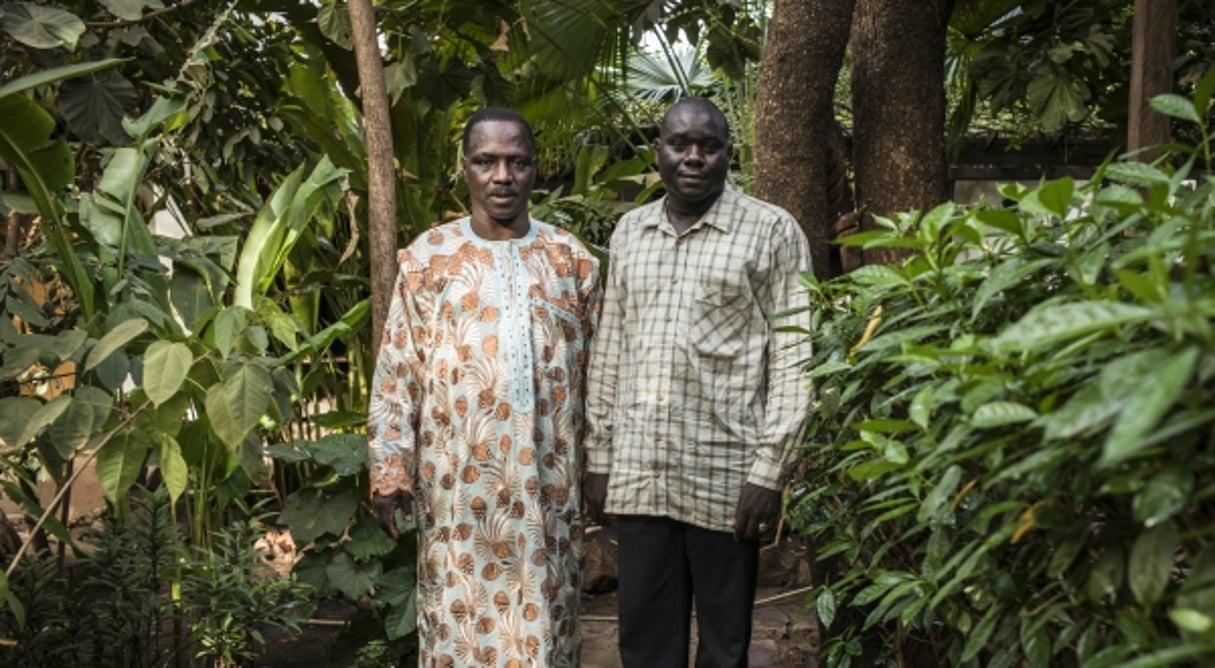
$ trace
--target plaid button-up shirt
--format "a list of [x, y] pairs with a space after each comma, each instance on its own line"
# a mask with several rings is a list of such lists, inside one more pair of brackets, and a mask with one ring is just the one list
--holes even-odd
[[[794, 218], [782, 209], [727, 187], [713, 207], [680, 236], [665, 216], [665, 198], [629, 212], [618, 222], [611, 241], [609, 272], [600, 322], [592, 346], [587, 404], [589, 432], [586, 444], [589, 472], [610, 474], [606, 512], [668, 517], [712, 530], [731, 531], [738, 497], [745, 482], [779, 491], [809, 416], [811, 391], [800, 367], [811, 355], [803, 334], [774, 331], [776, 327], [810, 328], [810, 315], [797, 273], [811, 270], [808, 243]], [[801, 306], [800, 313], [781, 315]]]

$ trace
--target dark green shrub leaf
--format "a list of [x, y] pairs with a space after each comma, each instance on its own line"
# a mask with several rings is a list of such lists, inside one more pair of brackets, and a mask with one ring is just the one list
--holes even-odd
[[827, 587], [823, 587], [816, 599], [816, 609], [819, 621], [825, 629], [829, 628], [833, 622], [835, 617], [837, 608], [835, 596], [831, 589]]
[[998, 427], [1030, 421], [1035, 419], [1039, 416], [1032, 408], [1016, 402], [1008, 401], [993, 401], [981, 405], [976, 409], [971, 417], [971, 425], [978, 428], [985, 428]]
[[[1122, 411], [1105, 441], [1100, 462], [1100, 466], [1110, 466], [1139, 451], [1144, 445], [1143, 438], [1173, 406], [1180, 397], [1190, 378], [1199, 354], [1198, 347], [1189, 347], [1175, 353], [1144, 369], [1142, 373], [1129, 379], [1134, 381], [1135, 392], [1126, 398], [1126, 404], [1134, 409]], [[1153, 361], [1164, 355], [1148, 355]], [[1106, 370], [1115, 368], [1112, 363]]]
[[1010, 258], [997, 266], [983, 282], [976, 293], [971, 311], [972, 320], [979, 314], [990, 299], [1010, 288], [1021, 284], [1026, 278], [1043, 269], [1055, 264], [1053, 260], [1041, 259], [1026, 262], [1018, 258]]
[[1075, 189], [1074, 180], [1070, 177], [1066, 177], [1046, 183], [1036, 190], [1038, 200], [1046, 209], [1050, 213], [1061, 218], [1068, 212]]
[[937, 483], [924, 499], [917, 516], [917, 521], [922, 524], [929, 524], [934, 526], [942, 521], [950, 507], [952, 497], [961, 481], [963, 471], [960, 466], [953, 465], [946, 470]]
[[1135, 496], [1133, 504], [1134, 519], [1149, 528], [1168, 519], [1187, 505], [1193, 490], [1193, 477], [1190, 472], [1179, 467], [1169, 467], [1156, 474], [1143, 490]]
[[1170, 574], [1174, 564], [1178, 540], [1177, 534], [1168, 523], [1160, 523], [1140, 534], [1131, 550], [1127, 569], [1130, 588], [1137, 601], [1147, 607], [1154, 605], [1159, 599], [1168, 583]]
[[222, 382], [209, 388], [204, 401], [208, 417], [215, 432], [229, 448], [235, 448], [258, 423], [268, 408], [271, 396], [272, 384], [270, 372], [258, 363], [245, 363], [232, 367]]
[[48, 434], [57, 454], [64, 460], [70, 459], [78, 449], [83, 448], [88, 441], [94, 429], [94, 410], [92, 406], [85, 402], [74, 399], [64, 411], [51, 425]]
[[1047, 571], [1048, 576], [1054, 579], [1062, 575], [1071, 565], [1085, 544], [1085, 540], [1081, 538], [1071, 538], [1057, 543], [1051, 556]]
[[1202, 122], [1193, 102], [1187, 98], [1180, 95], [1169, 93], [1152, 97], [1149, 102], [1152, 108], [1168, 116], [1197, 123]]
[[1101, 603], [1114, 602], [1123, 583], [1125, 563], [1125, 555], [1118, 547], [1110, 547], [1102, 553], [1091, 570], [1087, 585], [1088, 596], [1094, 601]]
[[385, 620], [385, 630], [388, 640], [395, 640], [406, 637], [416, 629], [417, 614], [416, 605], [416, 597], [410, 596], [403, 605], [395, 607], [390, 611]]
[[976, 657], [985, 647], [994, 630], [999, 619], [999, 606], [992, 605], [987, 611], [984, 616], [969, 635], [961, 655], [960, 661], [964, 663]]
[[1167, 174], [1155, 167], [1143, 162], [1119, 162], [1108, 165], [1105, 175], [1114, 180], [1134, 186], [1147, 186], [1168, 184], [1170, 180]]
[[1111, 301], [1086, 301], [1060, 304], [1053, 303], [1032, 309], [1028, 314], [1003, 331], [992, 343], [998, 349], [1022, 351], [1034, 351], [1096, 332], [1145, 321], [1153, 317], [1154, 311], [1143, 307]]
[[127, 492], [136, 481], [142, 469], [151, 445], [149, 438], [137, 430], [131, 430], [106, 443], [99, 452], [96, 459], [96, 468], [98, 479], [107, 498], [115, 504], [122, 504]]
[[[60, 87], [60, 107], [70, 130], [85, 141], [97, 142], [103, 139], [111, 144], [120, 146], [129, 143], [131, 139], [123, 126], [123, 120], [129, 110], [135, 106], [138, 98], [133, 84], [117, 70], [108, 70], [66, 81]], [[139, 184], [135, 182], [129, 185], [133, 188]]]

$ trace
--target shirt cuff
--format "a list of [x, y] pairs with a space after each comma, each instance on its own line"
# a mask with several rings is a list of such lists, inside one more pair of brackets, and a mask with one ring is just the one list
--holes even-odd
[[587, 473], [610, 473], [612, 462], [612, 451], [610, 445], [606, 443], [600, 443], [592, 444], [588, 442], [586, 450]]
[[784, 489], [784, 473], [782, 463], [760, 454], [756, 459], [748, 476], [747, 482], [770, 490], [779, 491]]

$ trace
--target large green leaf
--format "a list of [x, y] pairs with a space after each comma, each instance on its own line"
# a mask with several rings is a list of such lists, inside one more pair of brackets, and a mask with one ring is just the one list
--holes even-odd
[[136, 21], [142, 17], [144, 8], [161, 9], [164, 5], [158, 0], [99, 0], [109, 12], [122, 19], [128, 21]]
[[368, 595], [372, 590], [383, 567], [382, 562], [377, 560], [363, 563], [357, 562], [347, 553], [337, 553], [326, 569], [326, 575], [329, 583], [349, 599], [358, 600]]
[[70, 52], [75, 50], [77, 42], [86, 29], [84, 22], [76, 15], [62, 9], [31, 3], [21, 2], [5, 4], [0, 12], [0, 26], [16, 40], [36, 49], [48, 49], [63, 48]]
[[189, 346], [184, 343], [160, 340], [150, 345], [145, 353], [144, 364], [144, 390], [150, 400], [158, 406], [176, 394], [185, 378], [194, 360]]
[[1076, 122], [1084, 119], [1088, 112], [1086, 103], [1090, 95], [1088, 87], [1080, 79], [1074, 79], [1068, 71], [1051, 66], [1044, 65], [1035, 69], [1033, 76], [1027, 86], [1026, 92], [1027, 100], [1045, 130], [1052, 131], [1059, 130], [1068, 122]]
[[48, 434], [57, 454], [64, 460], [70, 459], [77, 450], [85, 446], [94, 430], [94, 407], [84, 401], [74, 400], [51, 425]]
[[300, 233], [324, 198], [328, 196], [329, 187], [339, 182], [346, 175], [346, 170], [338, 168], [326, 157], [319, 162], [305, 179], [303, 166], [290, 174], [271, 196], [269, 200], [259, 211], [256, 219], [247, 236], [237, 264], [235, 305], [252, 310], [254, 306], [254, 294], [261, 295], [268, 289], [299, 237]]
[[257, 424], [268, 408], [271, 397], [272, 383], [269, 371], [259, 364], [250, 362], [237, 365], [230, 369], [223, 381], [209, 388], [206, 395], [205, 404], [208, 418], [214, 431], [228, 447], [234, 449]]
[[340, 536], [355, 513], [358, 503], [352, 492], [343, 491], [331, 496], [324, 496], [319, 490], [303, 489], [288, 496], [279, 519], [290, 528], [294, 540], [300, 545], [315, 540], [323, 535]]
[[114, 145], [126, 145], [131, 139], [123, 126], [123, 120], [128, 110], [134, 107], [137, 97], [133, 84], [120, 73], [113, 69], [66, 81], [61, 85], [59, 97], [60, 108], [71, 132], [85, 140], [95, 142], [103, 139]]
[[1133, 518], [1148, 527], [1152, 527], [1167, 520], [1187, 506], [1194, 487], [1194, 479], [1192, 473], [1177, 466], [1170, 466], [1156, 474], [1141, 491], [1136, 494], [1132, 506]]
[[96, 460], [96, 472], [103, 491], [110, 501], [117, 504], [122, 502], [127, 492], [137, 480], [151, 446], [149, 438], [135, 430], [130, 430], [105, 444], [98, 453]]
[[64, 138], [50, 138], [56, 122], [49, 114], [24, 95], [8, 95], [0, 98], [0, 160], [6, 161], [18, 171], [22, 181], [48, 225], [43, 227], [44, 234], [63, 266], [68, 285], [79, 300], [86, 319], [94, 315], [94, 287], [78, 256], [74, 250], [66, 230], [66, 225], [59, 193], [74, 180], [74, 157]]
[[63, 394], [40, 406], [28, 416], [28, 420], [23, 427], [19, 437], [13, 446], [20, 447], [32, 440], [42, 428], [56, 421], [67, 409], [72, 402], [72, 395]]
[[145, 331], [148, 327], [148, 321], [141, 318], [137, 318], [121, 322], [105, 335], [98, 342], [90, 351], [86, 359], [84, 370], [91, 370], [106, 360], [109, 356]]
[[28, 418], [43, 404], [39, 400], [31, 397], [5, 397], [0, 399], [0, 441], [3, 441], [7, 448], [15, 448], [22, 437]]
[[367, 439], [365, 435], [353, 434], [331, 434], [321, 438], [309, 447], [314, 459], [317, 463], [333, 467], [338, 475], [345, 476], [353, 475], [368, 465]]

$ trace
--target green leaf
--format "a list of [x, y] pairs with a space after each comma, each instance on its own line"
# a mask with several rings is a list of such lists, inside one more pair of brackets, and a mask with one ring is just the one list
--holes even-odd
[[17, 441], [10, 444], [14, 447], [21, 447], [33, 439], [44, 426], [52, 423], [60, 417], [72, 402], [72, 395], [63, 394], [38, 407], [29, 417], [23, 428]]
[[145, 353], [144, 364], [144, 390], [149, 399], [158, 407], [178, 392], [194, 360], [191, 350], [185, 343], [160, 340], [150, 345]]
[[352, 491], [347, 490], [339, 492], [329, 497], [323, 496], [319, 490], [305, 489], [289, 495], [279, 519], [289, 527], [296, 542], [301, 545], [315, 540], [323, 535], [340, 536], [356, 512], [358, 504]]
[[1215, 620], [1209, 615], [1191, 608], [1176, 608], [1169, 611], [1169, 617], [1181, 630], [1197, 634], [1206, 634], [1215, 628]]
[[162, 433], [158, 435], [156, 451], [161, 475], [170, 497], [170, 502], [175, 504], [185, 491], [188, 485], [189, 475], [189, 468], [183, 456], [180, 444], [171, 436]]
[[1085, 544], [1084, 538], [1072, 538], [1061, 541], [1055, 546], [1047, 570], [1048, 576], [1053, 579], [1063, 575], [1074, 561]]
[[317, 25], [324, 36], [343, 49], [351, 50], [353, 46], [352, 28], [349, 13], [343, 4], [332, 3], [321, 6], [317, 15]]
[[980, 313], [982, 309], [990, 299], [1010, 288], [1020, 285], [1025, 278], [1036, 273], [1042, 269], [1053, 265], [1054, 261], [1047, 259], [1042, 259], [1026, 262], [1014, 257], [1007, 260], [996, 267], [980, 286], [975, 295], [972, 310], [972, 320]]
[[1117, 546], [1109, 548], [1101, 554], [1091, 570], [1087, 584], [1087, 591], [1089, 598], [1096, 602], [1110, 602], [1116, 600], [1118, 590], [1122, 585], [1124, 573], [1124, 555]]
[[242, 334], [247, 322], [247, 312], [245, 308], [238, 306], [229, 306], [217, 314], [213, 323], [211, 332], [214, 344], [221, 356], [226, 358], [230, 353]]
[[1089, 96], [1089, 90], [1081, 80], [1071, 78], [1067, 71], [1056, 67], [1040, 66], [1035, 69], [1026, 89], [1026, 99], [1046, 131], [1051, 132], [1061, 129], [1067, 122], [1081, 121], [1087, 114], [1086, 103]]
[[1111, 330], [1125, 325], [1145, 322], [1156, 314], [1153, 310], [1139, 306], [1109, 301], [1085, 301], [1060, 304], [1053, 303], [1035, 308], [1002, 332], [992, 342], [996, 348], [1021, 351], [1034, 351], [1096, 332]]
[[62, 415], [51, 424], [48, 434], [56, 452], [65, 461], [70, 459], [78, 449], [84, 447], [93, 431], [94, 424], [94, 407], [84, 401], [74, 398]]
[[1109, 164], [1106, 169], [1105, 175], [1112, 180], [1132, 185], [1142, 186], [1165, 185], [1169, 184], [1169, 176], [1158, 168], [1146, 163], [1134, 161], [1118, 162]]
[[1140, 534], [1134, 544], [1130, 553], [1127, 570], [1130, 589], [1138, 602], [1149, 609], [1159, 600], [1169, 582], [1170, 575], [1175, 563], [1176, 550], [1179, 544], [1178, 536], [1170, 524], [1162, 522]]
[[1133, 379], [1136, 392], [1126, 397], [1126, 404], [1135, 408], [1120, 413], [1104, 444], [1099, 466], [1107, 467], [1122, 461], [1144, 448], [1143, 437], [1150, 431], [1181, 397], [1191, 377], [1200, 353], [1198, 347], [1192, 346], [1171, 355], [1161, 363], [1150, 366]]
[[369, 466], [367, 436], [357, 434], [332, 434], [321, 438], [309, 447], [315, 461], [321, 464], [333, 467], [338, 476], [351, 476]]
[[159, 0], [152, 0], [152, 2], [147, 2], [144, 0], [100, 0], [101, 4], [112, 14], [126, 21], [134, 21], [141, 18], [145, 7], [151, 7], [158, 8], [163, 6]]
[[60, 66], [40, 71], [11, 81], [0, 87], [0, 98], [29, 90], [45, 85], [93, 73], [114, 67], [123, 63], [127, 59], [112, 58], [103, 60]]
[[90, 351], [87, 357], [84, 370], [90, 370], [96, 367], [125, 345], [149, 328], [147, 320], [139, 318], [124, 321], [116, 326], [104, 336]]
[[1070, 177], [1065, 177], [1047, 183], [1036, 190], [1038, 201], [1045, 207], [1047, 211], [1061, 218], [1065, 216], [1070, 208], [1075, 188], [1074, 180]]
[[889, 266], [880, 264], [872, 264], [859, 267], [848, 275], [850, 279], [860, 285], [876, 287], [908, 285], [909, 281], [899, 272]]
[[234, 449], [258, 423], [270, 404], [272, 385], [271, 375], [265, 367], [255, 363], [244, 363], [231, 368], [222, 382], [209, 388], [204, 403], [213, 430], [228, 447]]
[[1192, 473], [1179, 467], [1168, 467], [1156, 474], [1148, 483], [1146, 487], [1135, 496], [1132, 507], [1134, 519], [1148, 527], [1154, 526], [1168, 519], [1187, 506], [1192, 493], [1194, 482]]
[[24, 2], [5, 4], [0, 15], [0, 26], [16, 40], [35, 49], [49, 49], [62, 48], [70, 52], [75, 50], [79, 37], [87, 30], [84, 22], [74, 14], [61, 9]]
[[964, 663], [976, 657], [986, 646], [988, 640], [996, 628], [996, 624], [999, 619], [1000, 605], [991, 605], [984, 616], [969, 635], [961, 655], [960, 661]]
[[1201, 119], [1193, 102], [1180, 95], [1169, 93], [1155, 96], [1150, 99], [1150, 106], [1157, 111], [1171, 117], [1189, 121], [1200, 124]]
[[113, 397], [100, 388], [90, 385], [79, 388], [75, 391], [75, 403], [89, 406], [93, 413], [92, 424], [99, 426], [104, 425], [113, 408]]
[[98, 453], [96, 460], [96, 468], [97, 476], [103, 491], [108, 499], [115, 504], [121, 504], [130, 488], [138, 478], [151, 445], [147, 437], [136, 431], [131, 431], [120, 435], [104, 445]]
[[922, 429], [927, 430], [933, 406], [933, 385], [924, 385], [916, 394], [909, 407], [909, 417], [911, 421]]
[[106, 70], [88, 76], [67, 80], [60, 86], [59, 107], [71, 131], [87, 141], [99, 141], [103, 139], [114, 145], [125, 145], [131, 140], [122, 124], [128, 109], [135, 107], [137, 96], [133, 83], [116, 70]]
[[1044, 437], [1049, 440], [1068, 439], [1078, 435], [1092, 433], [1106, 426], [1123, 407], [1122, 401], [1106, 397], [1103, 393], [1100, 385], [1094, 383], [1083, 386], [1060, 408], [1052, 413], [1045, 415], [1043, 419]]
[[837, 605], [833, 591], [827, 587], [823, 587], [816, 599], [816, 609], [819, 621], [822, 625], [824, 629], [828, 629], [833, 622], [836, 615]]
[[924, 499], [917, 516], [917, 521], [922, 524], [936, 525], [940, 522], [950, 507], [951, 499], [961, 481], [963, 472], [961, 467], [957, 465], [951, 465], [944, 473], [937, 483]]
[[972, 426], [980, 428], [1000, 427], [1034, 420], [1038, 415], [1032, 408], [1016, 402], [1008, 401], [992, 401], [979, 406], [970, 418]]
[[397, 544], [373, 518], [363, 518], [350, 530], [349, 535], [350, 540], [344, 543], [342, 548], [358, 561], [365, 562], [383, 557], [392, 551]]
[[393, 608], [385, 618], [385, 630], [387, 638], [391, 641], [398, 640], [407, 636], [416, 630], [417, 617], [416, 602], [416, 596], [409, 596], [404, 604]]

